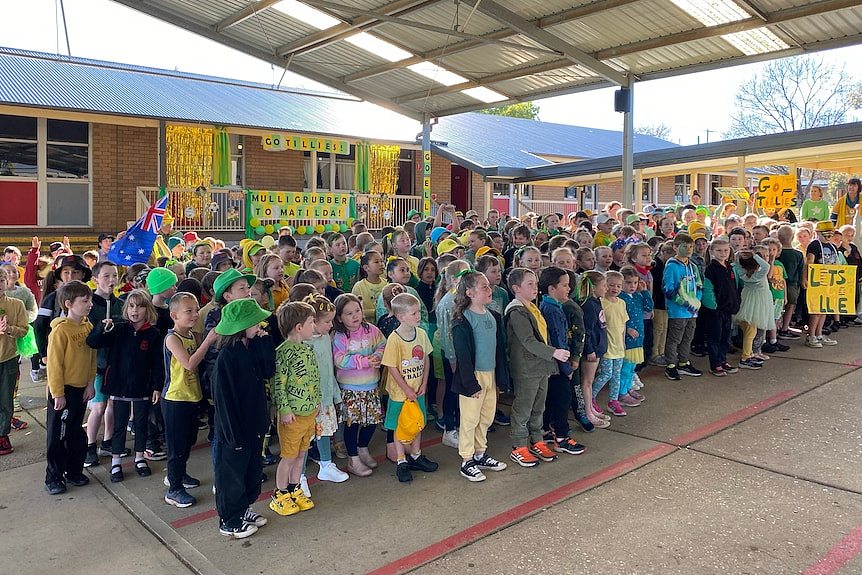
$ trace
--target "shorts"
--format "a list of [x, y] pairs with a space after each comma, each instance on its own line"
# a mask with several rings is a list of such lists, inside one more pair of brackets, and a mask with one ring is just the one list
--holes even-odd
[[[398, 421], [404, 402], [393, 401], [390, 397], [387, 406], [383, 428], [387, 430], [394, 431], [397, 427]], [[417, 396], [417, 402], [427, 422], [426, 396]]]
[[94, 390], [95, 390], [93, 398], [89, 402], [90, 404], [97, 403], [106, 403], [110, 397], [102, 392], [102, 387], [104, 379], [104, 376], [100, 374], [96, 374], [94, 382]]
[[296, 415], [294, 423], [288, 424], [281, 423], [280, 418], [277, 427], [277, 431], [279, 440], [280, 454], [282, 458], [294, 458], [298, 457], [300, 453], [308, 450], [315, 431], [316, 420], [314, 415], [308, 415], [304, 416]]
[[786, 286], [786, 300], [788, 305], [797, 305], [799, 298], [801, 290], [800, 286], [798, 284], [794, 285], [788, 284]]

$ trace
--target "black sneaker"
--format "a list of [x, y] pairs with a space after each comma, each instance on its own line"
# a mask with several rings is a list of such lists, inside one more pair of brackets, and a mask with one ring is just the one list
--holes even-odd
[[677, 367], [675, 364], [669, 364], [665, 369], [665, 375], [668, 379], [673, 381], [677, 381], [681, 380], [681, 377]]
[[495, 471], [501, 471], [507, 469], [507, 464], [485, 454], [484, 453], [482, 459], [476, 460], [474, 456], [473, 465], [481, 470], [484, 469]]
[[474, 482], [480, 482], [486, 480], [486, 477], [475, 461], [471, 461], [462, 464], [460, 468], [460, 474], [469, 481]]
[[66, 474], [66, 482], [78, 487], [88, 485], [90, 482], [89, 478], [82, 474], [78, 475], [70, 475]]
[[[184, 489], [190, 489], [198, 487], [201, 485], [201, 482], [197, 479], [185, 474], [182, 480], [182, 485]], [[163, 483], [166, 487], [170, 487], [170, 483], [166, 474], [164, 478]]]
[[220, 521], [219, 532], [220, 534], [234, 539], [243, 539], [249, 537], [258, 531], [258, 527], [252, 523], [241, 522], [239, 526], [233, 527], [229, 527]]
[[[262, 460], [263, 466], [270, 466], [278, 463], [280, 458], [276, 455], [271, 452], [268, 447], [265, 450]], [[319, 461], [319, 459], [315, 459], [311, 457], [311, 453], [309, 450], [309, 458], [315, 461]]]
[[91, 444], [93, 445], [88, 445], [86, 454], [83, 465], [86, 468], [93, 466], [99, 465], [100, 462], [98, 452], [95, 444]]
[[243, 522], [251, 524], [257, 527], [261, 527], [267, 524], [268, 520], [266, 518], [254, 511], [252, 507], [248, 507], [244, 513], [242, 517]]
[[408, 456], [408, 464], [410, 470], [416, 470], [424, 472], [433, 472], [437, 470], [440, 465], [436, 462], [432, 461], [423, 454], [420, 454], [419, 457], [414, 459], [412, 456]]
[[703, 373], [702, 371], [696, 368], [689, 362], [684, 364], [680, 364], [677, 369], [680, 374], [688, 376], [697, 377], [701, 376]]
[[709, 354], [708, 353], [707, 349], [703, 347], [693, 347], [690, 349], [690, 353], [695, 356], [700, 357], [705, 357]]
[[776, 344], [772, 344], [775, 346], [775, 352], [787, 352], [791, 349], [790, 346], [777, 342]]
[[576, 442], [570, 438], [566, 437], [561, 440], [558, 439], [553, 446], [554, 451], [577, 455], [584, 453], [586, 447]]
[[789, 330], [784, 331], [779, 331], [776, 337], [780, 340], [798, 340], [802, 337], [800, 335]]
[[501, 426], [509, 426], [511, 423], [510, 417], [508, 416], [498, 409], [495, 413], [494, 423]]
[[397, 464], [396, 469], [396, 476], [399, 482], [405, 483], [413, 480], [412, 474], [410, 470], [410, 465], [406, 462], [402, 462]]
[[743, 369], [758, 370], [762, 368], [762, 364], [755, 362], [750, 359], [745, 360], [741, 360], [739, 363], [739, 367]]
[[121, 465], [112, 465], [110, 473], [110, 482], [115, 483], [122, 482], [124, 479], [124, 473]]
[[777, 351], [777, 344], [774, 344], [767, 342], [762, 345], [761, 350], [762, 352], [767, 354], [774, 353]]
[[61, 481], [51, 481], [45, 485], [45, 490], [51, 495], [58, 495], [67, 492], [66, 484]]
[[196, 504], [196, 499], [185, 491], [185, 489], [180, 489], [175, 491], [168, 491], [164, 498], [165, 503], [181, 508], [186, 508]]
[[722, 367], [724, 366], [718, 365], [720, 366], [711, 367], [710, 369], [710, 373], [714, 376], [719, 377], [723, 377], [727, 376], [727, 371]]
[[723, 362], [722, 367], [723, 367], [725, 372], [729, 374], [734, 374], [738, 372], [738, 368], [727, 362]]
[[585, 414], [579, 414], [575, 417], [584, 432], [589, 433], [594, 432], [594, 425]]

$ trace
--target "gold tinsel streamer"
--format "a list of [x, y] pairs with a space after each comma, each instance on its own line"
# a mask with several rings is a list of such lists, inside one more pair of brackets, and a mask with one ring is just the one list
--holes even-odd
[[400, 147], [392, 145], [372, 145], [369, 150], [370, 154], [370, 181], [371, 193], [388, 195], [395, 194], [398, 181], [398, 165], [400, 153]]
[[171, 201], [168, 209], [182, 226], [198, 225], [202, 219], [204, 208], [209, 201], [209, 194], [195, 191], [198, 187], [209, 188], [212, 180], [213, 140], [213, 130], [209, 128], [199, 128], [168, 125], [166, 129], [166, 178], [168, 188], [182, 188], [179, 192], [171, 194]]

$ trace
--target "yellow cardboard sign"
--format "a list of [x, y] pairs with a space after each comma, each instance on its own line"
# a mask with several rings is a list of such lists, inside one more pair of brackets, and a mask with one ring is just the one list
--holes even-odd
[[808, 269], [808, 284], [806, 301], [809, 313], [816, 314], [827, 314], [856, 315], [856, 266], [846, 265], [833, 265], [811, 264]]
[[795, 175], [771, 175], [760, 178], [758, 185], [758, 190], [755, 196], [754, 208], [767, 210], [771, 210], [795, 207], [797, 198], [796, 191], [797, 188]]
[[731, 202], [738, 200], [748, 201], [750, 194], [746, 189], [742, 188], [720, 187], [715, 188], [721, 194], [723, 203]]
[[325, 153], [350, 154], [350, 143], [345, 140], [335, 140], [290, 134], [274, 133], [267, 136], [262, 137], [262, 142], [264, 150], [269, 151], [282, 151], [289, 150], [314, 151]]
[[248, 209], [249, 217], [263, 221], [276, 220], [297, 220], [318, 219], [341, 220], [346, 221], [349, 215], [350, 195], [343, 193], [331, 193], [250, 191], [248, 197]]

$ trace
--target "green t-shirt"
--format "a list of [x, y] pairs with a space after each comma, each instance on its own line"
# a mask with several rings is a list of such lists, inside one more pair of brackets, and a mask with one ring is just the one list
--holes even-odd
[[343, 263], [338, 263], [334, 260], [329, 260], [333, 270], [333, 279], [338, 289], [344, 292], [351, 292], [354, 285], [358, 279], [359, 266], [359, 262], [351, 258], [347, 258]]
[[311, 415], [321, 402], [320, 375], [315, 352], [311, 346], [305, 343], [299, 343], [288, 340], [279, 345], [276, 351], [276, 371], [272, 391], [272, 402], [280, 414], [291, 413], [302, 416]]
[[803, 203], [801, 209], [801, 219], [804, 221], [813, 219], [819, 221], [824, 221], [829, 219], [830, 215], [830, 209], [827, 200], [816, 200], [806, 199]]
[[773, 298], [773, 300], [779, 301], [784, 301], [785, 295], [787, 273], [782, 263], [776, 259], [773, 263], [769, 275], [769, 283]]

